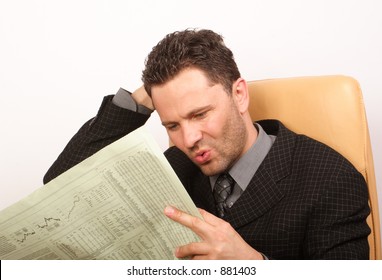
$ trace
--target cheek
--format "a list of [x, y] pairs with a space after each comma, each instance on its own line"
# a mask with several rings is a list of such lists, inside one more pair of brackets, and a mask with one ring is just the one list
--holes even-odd
[[218, 139], [223, 135], [225, 134], [225, 130], [227, 121], [227, 116], [225, 115], [215, 115], [215, 116], [211, 118], [204, 124], [202, 129], [206, 134], [211, 136], [212, 138], [216, 138]]
[[222, 133], [221, 132], [221, 126], [219, 123], [215, 122], [209, 122], [209, 123], [205, 125], [202, 129], [204, 137], [202, 138], [208, 138], [219, 139]]

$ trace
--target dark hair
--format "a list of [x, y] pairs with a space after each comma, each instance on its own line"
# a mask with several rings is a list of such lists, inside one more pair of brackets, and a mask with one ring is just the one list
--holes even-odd
[[142, 74], [142, 79], [145, 88], [150, 96], [152, 86], [164, 84], [176, 76], [181, 71], [187, 68], [196, 68], [203, 71], [211, 82], [215, 84], [221, 84], [230, 95], [232, 88], [232, 84], [240, 77], [240, 73], [234, 59], [232, 51], [225, 46], [222, 36], [210, 30], [202, 30], [188, 29], [183, 31], [179, 31], [169, 34], [154, 47], [148, 56], [145, 62], [145, 68]]

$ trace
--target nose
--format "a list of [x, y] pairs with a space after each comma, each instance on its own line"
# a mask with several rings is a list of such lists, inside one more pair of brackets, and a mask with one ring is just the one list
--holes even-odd
[[202, 137], [202, 133], [195, 123], [189, 123], [183, 126], [183, 141], [186, 148], [190, 149], [194, 147], [198, 141], [200, 141]]

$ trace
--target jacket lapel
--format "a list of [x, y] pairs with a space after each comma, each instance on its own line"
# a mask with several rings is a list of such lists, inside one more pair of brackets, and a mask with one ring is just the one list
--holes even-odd
[[260, 217], [267, 212], [283, 198], [283, 192], [279, 188], [272, 175], [265, 171], [263, 167], [257, 171], [246, 190], [236, 202], [230, 210], [226, 213], [225, 220], [231, 224], [234, 228], [238, 228]]
[[267, 133], [277, 135], [277, 137], [271, 149], [252, 179], [246, 190], [235, 203], [225, 216], [225, 220], [231, 224], [234, 228], [238, 228], [257, 219], [266, 213], [280, 201], [284, 196], [283, 191], [278, 182], [289, 175], [295, 140], [295, 134], [285, 128], [281, 123], [272, 121], [264, 121], [259, 123]]

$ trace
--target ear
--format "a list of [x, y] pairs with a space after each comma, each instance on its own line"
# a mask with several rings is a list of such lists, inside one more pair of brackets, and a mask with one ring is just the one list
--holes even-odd
[[247, 84], [245, 80], [241, 78], [239, 78], [234, 82], [232, 90], [232, 95], [234, 100], [237, 105], [239, 112], [243, 114], [244, 113], [248, 111], [249, 101], [249, 95], [248, 88]]

